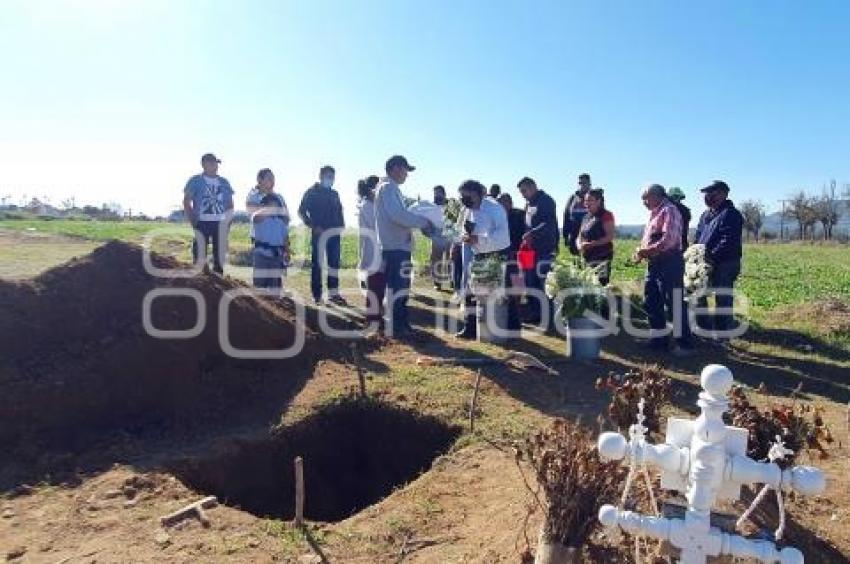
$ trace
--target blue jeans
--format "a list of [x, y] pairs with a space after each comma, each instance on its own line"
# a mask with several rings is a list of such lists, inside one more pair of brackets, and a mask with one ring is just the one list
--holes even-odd
[[[713, 329], [717, 331], [727, 331], [733, 328], [734, 317], [732, 311], [734, 300], [730, 290], [732, 290], [741, 270], [741, 259], [732, 259], [714, 264], [709, 280], [709, 294], [714, 293], [715, 301], [715, 308], [726, 308], [730, 313], [719, 313], [715, 312], [713, 316], [700, 316], [700, 326], [705, 329]], [[707, 301], [704, 297], [699, 299], [699, 306], [703, 308], [707, 307]], [[726, 290], [720, 294], [712, 292], [712, 290]]]
[[319, 247], [319, 241], [322, 235], [312, 234], [311, 243], [311, 291], [315, 300], [320, 300], [322, 296], [322, 257], [325, 255], [329, 271], [327, 275], [327, 287], [329, 295], [337, 293], [339, 285], [339, 281], [337, 273], [340, 266], [340, 256], [341, 252], [340, 241], [340, 236], [336, 235], [325, 238], [325, 242], [324, 249]]
[[402, 250], [383, 250], [382, 255], [385, 266], [385, 271], [387, 290], [387, 298], [389, 306], [391, 327], [394, 333], [406, 332], [410, 328], [408, 318], [407, 303], [411, 280], [410, 276], [412, 271], [411, 252]]
[[[668, 256], [650, 261], [648, 267], [644, 287], [644, 298], [646, 311], [649, 319], [650, 328], [656, 331], [662, 331], [666, 329], [668, 316], [664, 310], [668, 311], [673, 322], [673, 337], [682, 344], [690, 343], [691, 333], [684, 298], [683, 284], [684, 270], [684, 260], [681, 254], [676, 253]], [[656, 342], [663, 342], [667, 338], [658, 336], [651, 339]]]

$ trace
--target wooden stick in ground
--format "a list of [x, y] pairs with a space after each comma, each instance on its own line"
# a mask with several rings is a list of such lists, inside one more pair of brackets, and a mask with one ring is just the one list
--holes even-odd
[[300, 456], [295, 458], [294, 464], [295, 466], [295, 515], [294, 524], [297, 528], [303, 526], [303, 514], [305, 494], [304, 489], [303, 466], [303, 460]]
[[482, 373], [481, 369], [478, 369], [477, 374], [474, 390], [470, 406], [469, 416], [470, 432], [474, 432], [474, 423], [476, 406], [479, 393], [480, 385], [482, 378]]
[[354, 360], [357, 371], [360, 389], [360, 398], [366, 398], [366, 382], [361, 362], [361, 358], [358, 344], [356, 341], [351, 343], [351, 347]]

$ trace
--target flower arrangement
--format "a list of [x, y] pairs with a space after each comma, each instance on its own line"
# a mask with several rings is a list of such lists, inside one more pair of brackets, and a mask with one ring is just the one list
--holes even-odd
[[711, 274], [712, 268], [706, 257], [706, 247], [702, 244], [693, 244], [688, 247], [684, 253], [685, 264], [684, 285], [685, 291], [689, 294], [694, 294], [707, 288], [709, 284], [709, 278]]
[[[557, 311], [566, 319], [584, 316], [585, 311], [589, 310], [596, 313], [601, 313], [607, 301], [604, 293], [604, 289], [599, 280], [597, 272], [594, 268], [582, 265], [572, 260], [563, 261], [559, 260], [555, 262], [545, 281], [545, 291], [549, 297], [556, 300]], [[560, 295], [565, 290], [571, 291], [566, 295]]]
[[[592, 431], [560, 418], [554, 421], [550, 427], [540, 430], [516, 447], [517, 464], [524, 460], [532, 466], [538, 486], [536, 491], [526, 483], [545, 513], [545, 518], [541, 538], [568, 547], [579, 548], [585, 544], [597, 523], [598, 508], [605, 502], [617, 499], [625, 470], [616, 462], [603, 462], [600, 458]], [[540, 490], [544, 495], [542, 501], [538, 496]]]
[[637, 369], [630, 370], [622, 374], [611, 373], [607, 378], [598, 378], [596, 382], [596, 390], [610, 390], [612, 398], [607, 411], [608, 415], [621, 432], [626, 430], [634, 423], [640, 399], [644, 399], [644, 414], [646, 418], [644, 423], [650, 432], [659, 434], [661, 421], [661, 409], [665, 406], [670, 404], [671, 392], [671, 379], [665, 375], [662, 367], [657, 364], [646, 364]]
[[766, 409], [760, 409], [749, 401], [742, 387], [736, 385], [730, 393], [730, 413], [733, 425], [747, 429], [749, 433], [748, 456], [757, 460], [766, 459], [769, 450], [777, 436], [781, 437], [784, 445], [795, 453], [778, 463], [784, 467], [792, 465], [799, 454], [804, 448], [818, 453], [820, 458], [826, 458], [828, 454], [824, 445], [834, 442], [830, 429], [824, 424], [822, 416], [823, 409], [803, 404], [791, 403], [770, 404]]

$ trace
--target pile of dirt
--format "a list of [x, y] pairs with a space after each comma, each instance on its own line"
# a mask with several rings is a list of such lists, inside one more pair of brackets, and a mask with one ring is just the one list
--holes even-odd
[[188, 486], [198, 491], [215, 495], [225, 503], [244, 509], [258, 516], [291, 519], [294, 515], [294, 458], [303, 458], [305, 493], [305, 516], [314, 521], [340, 521], [379, 501], [430, 468], [433, 459], [449, 450], [461, 431], [433, 417], [425, 416], [377, 401], [348, 399], [325, 407], [312, 415], [265, 438], [220, 443], [202, 456], [185, 459], [171, 464], [170, 470]]
[[[0, 283], [0, 448], [30, 442], [71, 446], [96, 433], [123, 430], [142, 433], [147, 426], [169, 427], [216, 421], [233, 421], [265, 414], [271, 416], [302, 387], [314, 364], [315, 334], [296, 322], [294, 305], [241, 297], [230, 304], [229, 333], [233, 347], [258, 350], [284, 349], [294, 343], [297, 329], [305, 331], [304, 349], [296, 357], [278, 360], [241, 360], [225, 355], [219, 341], [219, 306], [225, 291], [242, 287], [241, 283], [205, 273], [189, 278], [154, 278], [144, 267], [142, 247], [112, 241], [89, 255], [53, 269], [30, 281]], [[158, 288], [196, 290], [202, 297], [206, 323], [196, 337], [181, 339], [152, 338], [143, 326], [143, 304], [147, 293]], [[196, 324], [199, 309], [192, 297], [157, 297], [150, 305], [152, 325], [161, 330], [189, 330]], [[152, 255], [153, 265], [161, 269], [183, 269], [189, 266], [169, 258]]]
[[791, 321], [808, 324], [814, 323], [813, 328], [818, 335], [829, 337], [840, 337], [850, 335], [850, 301], [841, 297], [828, 297], [788, 307], [775, 311], [772, 318], [781, 323]]

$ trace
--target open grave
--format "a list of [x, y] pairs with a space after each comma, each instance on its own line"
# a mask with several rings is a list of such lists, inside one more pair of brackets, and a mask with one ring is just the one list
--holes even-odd
[[429, 469], [434, 459], [448, 450], [460, 433], [460, 429], [447, 425], [439, 420], [376, 401], [351, 399], [332, 404], [264, 439], [219, 444], [205, 457], [179, 460], [168, 469], [188, 486], [206, 494], [215, 495], [226, 504], [240, 508], [258, 516], [289, 519], [294, 516], [295, 497], [294, 458], [300, 455], [304, 460], [305, 516], [310, 520], [338, 522], [377, 502]]

